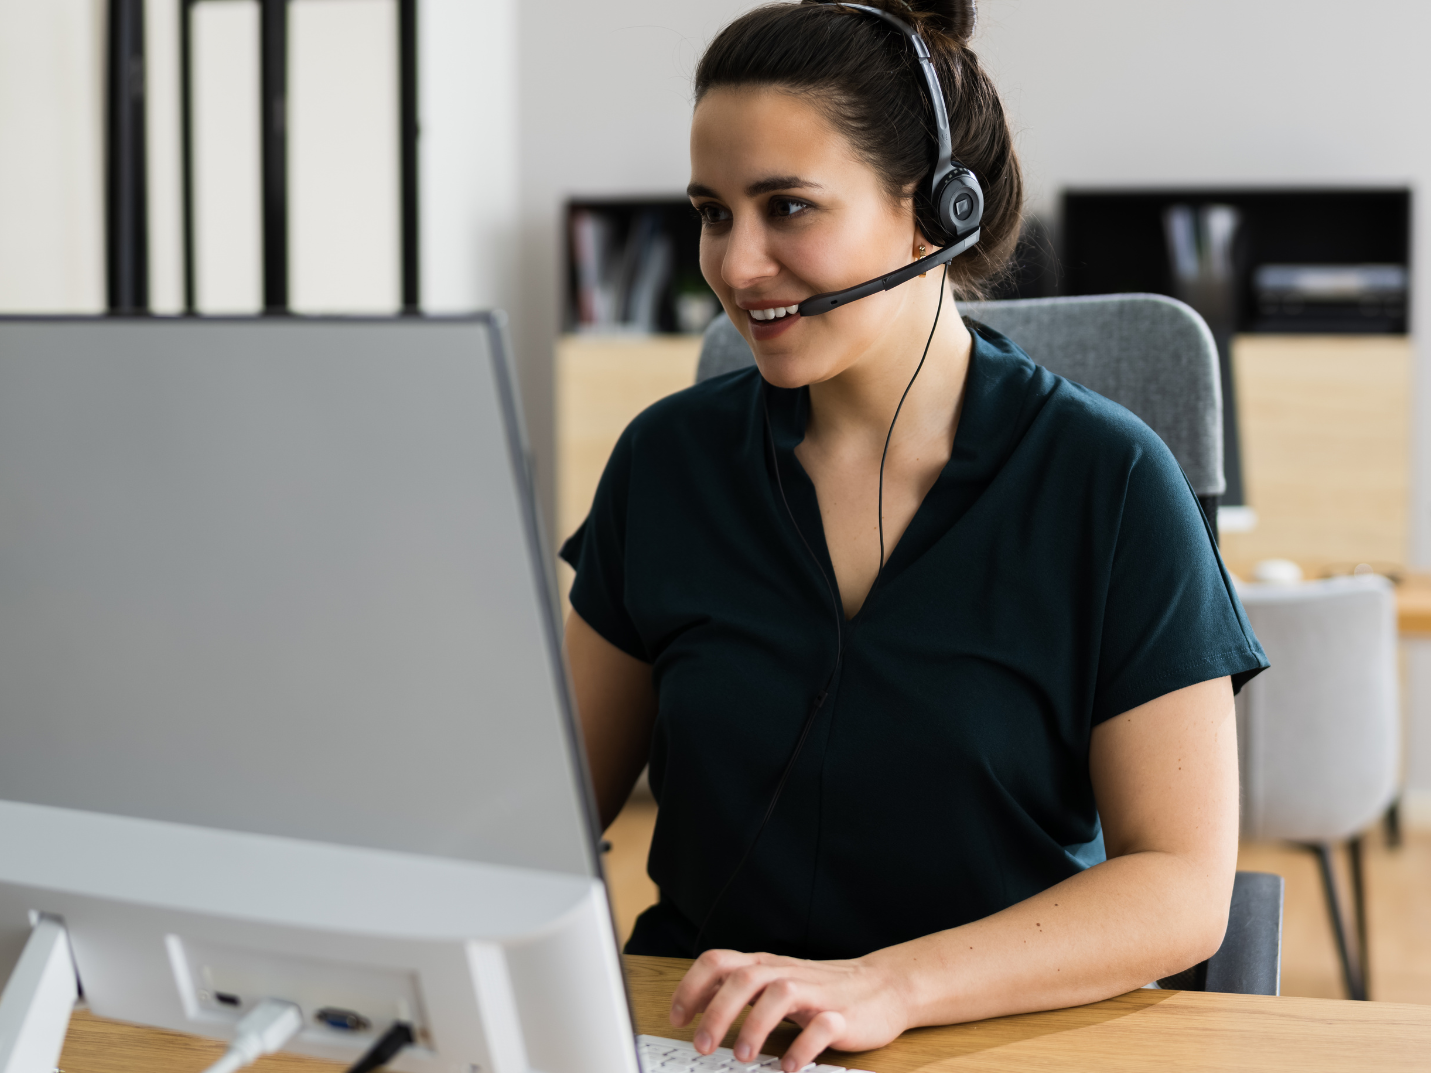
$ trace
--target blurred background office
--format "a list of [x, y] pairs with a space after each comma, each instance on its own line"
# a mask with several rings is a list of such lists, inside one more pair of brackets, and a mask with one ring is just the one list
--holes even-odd
[[[0, 312], [377, 313], [503, 308], [510, 312], [543, 506], [554, 539], [578, 523], [613, 435], [646, 400], [691, 381], [701, 330], [715, 309], [695, 270], [692, 222], [679, 206], [686, 180], [691, 71], [706, 41], [749, 2], [723, 0], [0, 0]], [[1418, 270], [1431, 253], [1431, 223], [1411, 206], [1431, 173], [1424, 109], [1431, 96], [1431, 70], [1419, 52], [1431, 29], [1431, 10], [1410, 0], [1214, 0], [1194, 5], [1125, 0], [984, 0], [974, 46], [995, 74], [1012, 117], [1030, 186], [1030, 240], [1009, 296], [1153, 289], [1189, 300], [1210, 322], [1226, 362], [1229, 490], [1222, 519], [1224, 556], [1241, 574], [1280, 577], [1373, 571], [1394, 578], [1400, 606], [1401, 757], [1394, 794], [1404, 842], [1365, 838], [1372, 997], [1431, 1003], [1431, 612], [1418, 575], [1431, 572], [1431, 388], [1427, 375], [1431, 282]], [[1324, 907], [1315, 855], [1249, 841], [1243, 863], [1289, 877], [1283, 992], [1339, 996], [1348, 990]], [[148, 184], [129, 197], [128, 219], [143, 226], [142, 280], [115, 294], [113, 181], [107, 209], [107, 110], [121, 93], [143, 101], [141, 137], [128, 133]], [[626, 921], [649, 893], [639, 869], [652, 806], [638, 802], [614, 832], [611, 868]], [[264, 26], [278, 11], [285, 32], [279, 114], [265, 115]], [[284, 215], [277, 237], [265, 188], [265, 138], [281, 137]], [[142, 31], [142, 65], [113, 63], [112, 15], [122, 8]], [[404, 117], [421, 129], [404, 154]]]

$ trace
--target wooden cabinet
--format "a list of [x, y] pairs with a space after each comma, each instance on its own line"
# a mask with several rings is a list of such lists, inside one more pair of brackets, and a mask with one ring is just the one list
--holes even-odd
[[1223, 534], [1222, 548], [1229, 567], [1246, 577], [1255, 561], [1273, 557], [1293, 559], [1312, 577], [1328, 567], [1361, 563], [1405, 565], [1408, 554], [1409, 532], [1411, 407], [1413, 364], [1411, 341], [1405, 336], [1256, 336], [1237, 337], [1233, 349], [1247, 502], [1257, 513], [1257, 526], [1249, 532]]
[[[693, 384], [701, 342], [701, 336], [602, 336], [569, 335], [559, 339], [555, 365], [557, 476], [557, 531], [554, 537], [558, 546], [578, 527], [587, 514], [604, 466], [621, 432], [636, 415], [658, 399]], [[558, 582], [564, 610], [573, 573], [563, 562], [558, 565]]]

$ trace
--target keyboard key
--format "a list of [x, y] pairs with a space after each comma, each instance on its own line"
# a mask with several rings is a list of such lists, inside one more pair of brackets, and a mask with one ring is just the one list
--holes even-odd
[[[781, 1059], [775, 1056], [762, 1054], [752, 1063], [742, 1063], [736, 1060], [731, 1049], [722, 1046], [710, 1055], [701, 1055], [690, 1042], [644, 1035], [637, 1037], [638, 1056], [643, 1073], [739, 1073], [744, 1070], [753, 1073], [778, 1073]], [[868, 1073], [870, 1072], [832, 1065], [811, 1063], [796, 1073]]]

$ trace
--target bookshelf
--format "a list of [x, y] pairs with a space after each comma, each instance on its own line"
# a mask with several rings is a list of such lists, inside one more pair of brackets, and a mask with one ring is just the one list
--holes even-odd
[[687, 198], [680, 196], [637, 199], [571, 199], [566, 209], [566, 294], [563, 319], [564, 331], [581, 334], [630, 333], [700, 333], [719, 308], [718, 303], [701, 275], [699, 261], [700, 223]]

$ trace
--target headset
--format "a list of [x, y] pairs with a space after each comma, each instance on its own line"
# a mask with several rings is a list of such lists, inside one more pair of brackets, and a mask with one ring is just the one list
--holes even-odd
[[872, 294], [891, 289], [937, 266], [946, 264], [978, 243], [985, 198], [978, 180], [970, 170], [954, 160], [948, 116], [940, 83], [926, 43], [916, 29], [887, 11], [864, 4], [834, 3], [830, 5], [867, 13], [890, 24], [906, 37], [917, 57], [935, 119], [937, 155], [926, 189], [916, 194], [916, 217], [926, 238], [942, 249], [879, 278], [846, 289], [814, 295], [799, 304], [798, 311], [801, 316], [819, 315]]
[[[942, 309], [949, 262], [978, 242], [985, 197], [975, 175], [953, 159], [948, 119], [942, 92], [926, 43], [914, 28], [886, 11], [863, 4], [835, 3], [830, 4], [870, 14], [895, 26], [911, 43], [917, 55], [935, 115], [938, 154], [927, 189], [916, 196], [916, 217], [926, 238], [944, 246], [939, 251], [877, 279], [846, 289], [817, 295], [799, 304], [800, 316], [818, 315], [844, 304], [899, 285], [940, 265], [944, 269], [934, 321], [919, 363], [899, 401], [887, 435], [880, 464], [879, 489], [880, 570], [865, 600], [871, 599], [881, 579], [885, 556], [882, 516], [883, 471], [895, 423], [929, 352]], [[836, 650], [833, 665], [806, 713], [796, 744], [782, 771], [757, 830], [706, 913], [692, 943], [692, 957], [700, 954], [700, 943], [714, 915], [745, 866], [773, 814], [842, 665], [844, 653], [844, 612], [834, 582], [800, 529], [783, 486], [768, 405], [768, 383], [761, 382], [761, 400], [765, 430], [780, 501], [805, 550], [816, 565], [834, 609]]]

